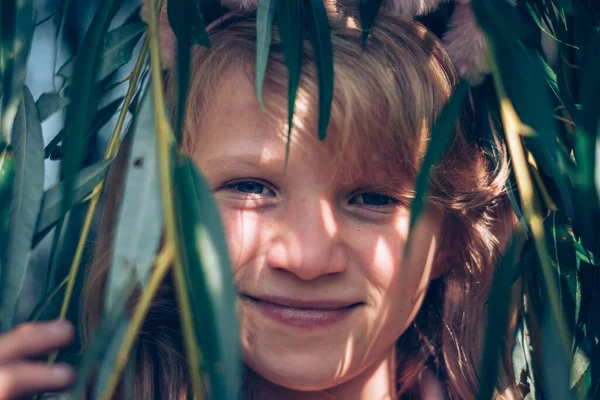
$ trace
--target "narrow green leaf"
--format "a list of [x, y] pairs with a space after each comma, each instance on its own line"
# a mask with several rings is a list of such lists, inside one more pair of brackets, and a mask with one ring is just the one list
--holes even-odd
[[154, 98], [151, 90], [147, 90], [137, 114], [133, 132], [132, 144], [129, 157], [122, 201], [117, 224], [115, 230], [111, 265], [108, 273], [105, 296], [105, 304], [106, 310], [112, 308], [116, 301], [115, 297], [121, 292], [124, 281], [123, 276], [129, 274], [131, 269], [135, 270], [135, 274], [143, 288], [144, 287], [152, 267], [152, 263], [158, 251], [163, 231], [163, 213], [160, 187], [154, 105]]
[[[101, 399], [105, 388], [110, 380], [117, 362], [125, 335], [130, 324], [126, 315], [124, 314], [119, 320], [112, 334], [105, 343], [100, 365], [98, 371], [94, 384], [95, 399]], [[127, 282], [123, 282], [123, 286], [127, 286]]]
[[[85, 142], [89, 141], [93, 136], [97, 134], [100, 129], [109, 122], [111, 118], [116, 114], [124, 99], [124, 97], [119, 97], [98, 110], [95, 116], [90, 130], [85, 134]], [[48, 144], [45, 149], [45, 157], [47, 158], [52, 156], [52, 154], [60, 148], [60, 144], [65, 138], [67, 134], [67, 130], [64, 127]], [[61, 150], [61, 156], [63, 153]]]
[[43, 140], [41, 126], [34, 100], [28, 89], [24, 87], [18, 112], [16, 116], [13, 128], [12, 139], [15, 161], [15, 177], [12, 195], [12, 202], [9, 233], [7, 240], [8, 244], [0, 277], [0, 310], [2, 310], [2, 330], [6, 331], [13, 326], [16, 308], [28, 267], [31, 245], [34, 234], [38, 211], [42, 200], [44, 175]]
[[204, 359], [203, 367], [208, 373], [210, 381], [211, 398], [227, 400], [238, 399], [241, 386], [241, 372], [239, 332], [235, 306], [237, 297], [233, 282], [227, 246], [217, 206], [205, 181], [189, 159], [184, 159], [175, 171], [178, 210], [183, 250], [183, 262], [191, 305], [192, 315], [182, 315], [182, 318], [190, 318], [194, 324], [198, 342]]
[[334, 85], [333, 51], [331, 41], [331, 31], [326, 9], [322, 0], [311, 0], [312, 14], [313, 20], [308, 22], [311, 30], [315, 60], [318, 72], [319, 90], [319, 121], [318, 136], [321, 141], [325, 139], [331, 113], [331, 105], [333, 97]]
[[94, 83], [102, 60], [102, 45], [110, 23], [119, 6], [120, 2], [113, 0], [103, 0], [99, 5], [91, 24], [85, 35], [80, 51], [74, 60], [74, 70], [70, 104], [67, 108], [65, 124], [65, 141], [64, 145], [65, 155], [61, 167], [61, 171], [64, 177], [64, 187], [63, 210], [65, 211], [71, 208], [73, 197], [73, 187], [80, 168], [85, 143], [84, 138], [90, 127], [92, 119], [98, 104], [98, 93]]
[[137, 22], [121, 26], [111, 31], [106, 34], [106, 40], [103, 52], [102, 66], [99, 71], [97, 80], [102, 80], [129, 62], [132, 58], [133, 51], [140, 38], [146, 29], [146, 24], [142, 22]]
[[[15, 161], [13, 152], [9, 148], [5, 148], [0, 153], [0, 237], [4, 238], [8, 236], [8, 231], [12, 201], [12, 196], [15, 173]], [[8, 245], [8, 241], [0, 241], [0, 275], [4, 267], [3, 262]]]
[[300, 81], [302, 65], [303, 45], [303, 0], [278, 0], [277, 8], [278, 30], [283, 49], [284, 59], [288, 72], [288, 135], [286, 149], [286, 162], [289, 155], [289, 150], [293, 125], [293, 118], [295, 110], [295, 102]]
[[361, 24], [362, 28], [362, 45], [363, 49], [366, 46], [367, 40], [370, 34], [375, 20], [378, 13], [383, 0], [360, 0], [359, 7]]
[[44, 93], [40, 96], [36, 102], [36, 106], [38, 110], [39, 119], [42, 122], [48, 118], [55, 113], [59, 111], [65, 107], [69, 103], [69, 99], [56, 92], [52, 92], [50, 93]]
[[204, 23], [202, 15], [198, 6], [198, 2], [191, 0], [180, 0], [176, 1], [168, 1], [167, 6], [168, 20], [176, 36], [177, 48], [176, 70], [177, 94], [177, 98], [175, 106], [175, 117], [174, 132], [178, 141], [180, 141], [183, 133], [187, 97], [189, 89], [190, 71], [191, 53], [193, 44], [199, 44], [210, 48], [210, 41]]
[[177, 39], [190, 38], [192, 43], [208, 47], [210, 47], [210, 40], [205, 25], [204, 20], [197, 1], [191, 0], [179, 0], [177, 1], [169, 1], [167, 4], [167, 11], [169, 23]]
[[425, 204], [425, 198], [429, 189], [430, 181], [430, 171], [443, 154], [456, 129], [456, 121], [459, 114], [467, 97], [469, 88], [469, 81], [463, 80], [458, 85], [436, 119], [431, 131], [430, 141], [417, 177], [415, 185], [415, 197], [411, 204], [411, 221], [410, 225], [412, 230]]
[[[61, 205], [63, 196], [62, 185], [63, 184], [59, 183], [45, 191], [41, 203], [41, 208], [38, 217], [35, 231], [36, 235], [34, 239], [34, 243], [38, 242], [42, 238], [37, 236], [47, 231], [55, 225], [58, 220], [64, 216]], [[103, 179], [107, 169], [111, 162], [110, 160], [103, 160], [84, 169], [80, 173], [74, 186], [74, 203], [81, 203]]]
[[258, 0], [257, 18], [256, 29], [257, 33], [256, 54], [256, 86], [257, 96], [261, 109], [265, 109], [263, 98], [263, 88], [268, 62], [269, 52], [271, 47], [273, 23], [277, 4], [277, 0]]
[[515, 260], [521, 240], [520, 235], [515, 235], [511, 243], [499, 264], [496, 271], [486, 304], [486, 320], [484, 345], [481, 365], [479, 370], [481, 374], [480, 383], [477, 399], [482, 400], [491, 399], [497, 382], [499, 360], [506, 338], [513, 281]]
[[35, 22], [33, 1], [1, 0], [0, 5], [0, 74], [2, 81], [2, 100], [0, 116], [0, 141], [8, 141], [15, 116], [16, 116], [22, 94], [22, 87], [25, 81], [27, 70], [26, 66], [31, 44]]

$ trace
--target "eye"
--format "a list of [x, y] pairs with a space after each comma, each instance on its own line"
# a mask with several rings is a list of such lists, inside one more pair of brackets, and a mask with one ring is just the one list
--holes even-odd
[[254, 180], [247, 180], [243, 181], [239, 181], [228, 184], [224, 187], [224, 189], [251, 195], [262, 195], [273, 196], [275, 195], [273, 191], [267, 188], [265, 184], [259, 182]]
[[365, 192], [367, 193], [362, 193], [353, 197], [349, 200], [349, 204], [353, 204], [369, 208], [376, 209], [383, 209], [399, 205], [399, 200], [387, 195], [375, 192]]

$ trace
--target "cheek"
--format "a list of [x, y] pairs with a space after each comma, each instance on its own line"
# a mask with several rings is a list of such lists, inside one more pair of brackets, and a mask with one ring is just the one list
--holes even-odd
[[248, 211], [232, 210], [225, 207], [221, 206], [221, 214], [226, 235], [231, 260], [234, 273], [238, 271], [248, 260], [252, 258], [258, 249], [261, 235], [261, 229], [257, 213]]

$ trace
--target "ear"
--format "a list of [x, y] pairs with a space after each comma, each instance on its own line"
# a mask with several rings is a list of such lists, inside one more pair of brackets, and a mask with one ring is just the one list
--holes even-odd
[[[176, 50], [176, 38], [170, 26], [167, 15], [167, 0], [164, 0], [161, 12], [159, 14], [159, 30], [160, 50], [161, 62], [164, 69], [170, 69], [174, 66]], [[149, 20], [149, 9], [150, 3], [155, 3], [148, 0], [143, 0], [143, 3], [141, 11], [141, 17], [147, 24]], [[170, 0], [174, 2], [179, 0]]]

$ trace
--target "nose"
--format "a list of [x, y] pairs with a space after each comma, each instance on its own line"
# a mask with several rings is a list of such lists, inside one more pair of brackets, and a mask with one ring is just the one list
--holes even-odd
[[335, 215], [331, 203], [323, 200], [301, 201], [294, 204], [289, 204], [282, 216], [276, 223], [274, 240], [267, 253], [266, 262], [269, 267], [287, 271], [306, 281], [315, 279], [325, 275], [329, 275], [342, 272], [347, 268], [348, 259], [341, 235], [337, 228]]

